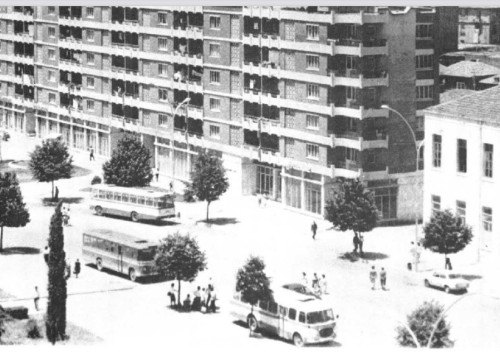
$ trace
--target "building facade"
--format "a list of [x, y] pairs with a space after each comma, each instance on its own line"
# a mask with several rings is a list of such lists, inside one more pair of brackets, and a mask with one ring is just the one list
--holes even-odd
[[476, 7], [460, 7], [459, 14], [459, 44], [500, 44], [500, 8]]
[[42, 137], [59, 132], [71, 148], [84, 151], [92, 147], [98, 156], [109, 157], [118, 140], [127, 133], [137, 134], [153, 154], [152, 165], [159, 169], [161, 181], [188, 181], [193, 161], [201, 149], [210, 149], [223, 158], [231, 184], [230, 191], [246, 194], [262, 194], [290, 208], [321, 216], [332, 185], [338, 177], [360, 177], [374, 193], [383, 219], [387, 221], [409, 221], [420, 212], [421, 171], [416, 171], [417, 162], [412, 134], [397, 114], [381, 106], [386, 105], [404, 115], [419, 139], [423, 139], [423, 109], [439, 102], [438, 59], [443, 42], [436, 39], [439, 12], [434, 8], [316, 7], [305, 8], [180, 6], [148, 7], [64, 7], [60, 6], [12, 7], [2, 6], [0, 10], [0, 105], [2, 109], [2, 127]]
[[434, 211], [448, 209], [462, 217], [465, 222], [472, 227], [475, 245], [470, 246], [473, 250], [477, 249], [495, 252], [499, 251], [500, 225], [498, 219], [500, 208], [498, 204], [500, 193], [500, 183], [498, 171], [500, 167], [500, 157], [498, 153], [500, 146], [500, 122], [498, 116], [499, 110], [500, 86], [478, 92], [460, 99], [432, 107], [425, 111], [426, 138], [425, 143], [424, 198], [424, 221], [429, 221]]

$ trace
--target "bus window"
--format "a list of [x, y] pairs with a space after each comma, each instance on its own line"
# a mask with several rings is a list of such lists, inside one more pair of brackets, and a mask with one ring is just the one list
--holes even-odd
[[97, 189], [92, 189], [92, 198], [97, 198], [98, 196], [99, 190]]
[[147, 197], [145, 201], [147, 207], [148, 206], [153, 206], [153, 200], [154, 199]]
[[280, 305], [279, 307], [279, 311], [280, 315], [283, 315], [281, 316], [286, 317], [287, 313], [287, 308]]
[[299, 322], [304, 323], [305, 323], [305, 314], [304, 312], [300, 312], [299, 315]]
[[174, 201], [173, 197], [169, 196], [167, 196], [166, 199], [166, 208], [173, 208], [174, 206]]
[[259, 301], [259, 306], [262, 310], [266, 310], [267, 312], [268, 306], [268, 302], [264, 301]]
[[160, 197], [162, 198], [158, 198], [155, 202], [155, 207], [159, 208], [162, 209], [160, 208], [165, 208], [166, 206], [166, 198], [164, 197]]
[[138, 199], [137, 203], [140, 205], [144, 205], [145, 204], [145, 200], [144, 197], [140, 196], [138, 196], [138, 198], [136, 199]]
[[149, 261], [154, 260], [155, 254], [155, 249], [153, 248], [149, 248], [151, 249], [143, 249], [138, 251], [137, 260], [140, 261]]
[[122, 197], [122, 201], [124, 202], [128, 202], [129, 200], [129, 195], [124, 193], [123, 193]]
[[295, 320], [296, 318], [296, 313], [297, 313], [295, 309], [291, 308], [290, 308], [288, 313], [288, 317], [292, 320]]
[[313, 324], [326, 322], [334, 319], [333, 312], [332, 310], [323, 310], [325, 311], [320, 311], [312, 312], [307, 314], [307, 323], [309, 324]]
[[113, 192], [109, 191], [106, 191], [106, 199], [108, 200], [112, 200], [113, 198]]
[[278, 307], [277, 303], [274, 302], [270, 302], [269, 305], [269, 312], [274, 313], [272, 314], [277, 314], [278, 312]]
[[103, 190], [99, 190], [99, 198], [101, 199], [105, 199], [106, 197], [106, 192]]
[[121, 201], [122, 195], [122, 194], [117, 192], [115, 193], [114, 194], [114, 200], [117, 201]]
[[130, 195], [129, 202], [130, 200], [130, 203], [136, 204], [137, 202], [137, 197], [134, 195]]

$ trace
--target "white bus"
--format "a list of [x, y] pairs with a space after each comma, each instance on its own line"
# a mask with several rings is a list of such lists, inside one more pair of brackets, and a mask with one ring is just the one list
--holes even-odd
[[156, 220], [163, 218], [175, 217], [175, 213], [174, 194], [170, 192], [157, 191], [144, 188], [130, 188], [111, 185], [98, 184], [92, 186], [91, 204], [89, 209], [94, 210], [95, 214], [100, 215], [110, 214], [128, 217], [135, 222], [143, 219]]
[[279, 336], [288, 340], [292, 340], [296, 346], [303, 346], [304, 344], [321, 343], [333, 341], [336, 336], [335, 329], [337, 316], [335, 317], [333, 311], [328, 303], [313, 296], [299, 293], [294, 291], [283, 288], [278, 288], [273, 290], [273, 295], [274, 301], [268, 302], [260, 302], [252, 308], [250, 304], [243, 301], [240, 293], [236, 293], [232, 299], [231, 314], [238, 319], [247, 323], [248, 327], [253, 331], [262, 330]]
[[135, 281], [140, 277], [152, 276], [158, 274], [154, 259], [158, 245], [157, 243], [110, 230], [102, 229], [94, 229], [83, 232], [83, 244], [82, 249], [83, 259], [85, 264], [93, 263], [100, 272], [105, 268], [114, 271], [128, 275], [131, 281]]

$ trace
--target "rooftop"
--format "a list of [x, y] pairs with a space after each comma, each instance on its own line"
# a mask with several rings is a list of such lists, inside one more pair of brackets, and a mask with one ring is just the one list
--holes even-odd
[[475, 61], [469, 61], [465, 60], [454, 64], [449, 66], [447, 69], [442, 72], [440, 71], [441, 75], [449, 76], [470, 78], [475, 77], [481, 77], [498, 74], [500, 73], [500, 68], [495, 67], [481, 62]]
[[500, 125], [500, 100], [500, 86], [494, 86], [496, 87], [481, 91], [475, 91], [470, 95], [462, 97], [458, 99], [430, 107], [424, 110], [425, 114], [432, 114], [450, 117], [459, 120], [477, 121], [492, 124]]
[[444, 92], [440, 94], [440, 104], [441, 104], [461, 98], [465, 96], [470, 95], [476, 92], [475, 90], [463, 89], [453, 89]]
[[500, 74], [498, 74], [484, 79], [479, 82], [482, 84], [499, 84], [500, 82]]

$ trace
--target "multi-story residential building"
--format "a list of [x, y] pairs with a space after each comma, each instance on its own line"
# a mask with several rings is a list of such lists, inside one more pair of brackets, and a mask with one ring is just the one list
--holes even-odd
[[439, 12], [434, 8], [312, 7], [305, 9], [274, 7], [248, 7], [173, 6], [158, 7], [80, 7], [4, 7], [0, 14], [0, 92], [4, 126], [43, 137], [52, 132], [61, 133], [70, 147], [84, 151], [91, 146], [99, 156], [108, 157], [119, 139], [128, 132], [137, 134], [153, 154], [152, 165], [160, 170], [160, 181], [188, 181], [193, 160], [201, 149], [210, 149], [221, 156], [228, 170], [232, 191], [245, 194], [261, 193], [291, 208], [319, 215], [323, 213], [329, 190], [338, 177], [360, 177], [373, 192], [384, 220], [409, 220], [422, 211], [414, 206], [419, 203], [420, 171], [415, 171], [417, 165], [413, 136], [398, 114], [381, 106], [386, 105], [402, 114], [421, 140], [423, 135], [423, 108], [438, 103], [438, 58], [443, 41], [436, 41]]
[[475, 245], [469, 246], [474, 254], [477, 248], [495, 252], [500, 251], [500, 225], [499, 218], [500, 208], [497, 202], [500, 196], [500, 183], [499, 179], [500, 159], [497, 152], [500, 148], [500, 123], [498, 115], [500, 111], [500, 86], [482, 91], [425, 110], [426, 139], [425, 144], [424, 197], [424, 220], [428, 222], [434, 211], [449, 209], [463, 218], [465, 222], [472, 227]]
[[459, 14], [459, 44], [500, 44], [500, 8], [496, 7], [460, 7]]

